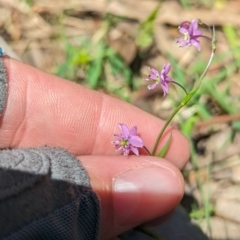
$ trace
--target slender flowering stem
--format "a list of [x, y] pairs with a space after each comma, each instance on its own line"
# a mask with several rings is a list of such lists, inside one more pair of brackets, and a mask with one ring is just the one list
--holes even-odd
[[166, 121], [157, 138], [154, 145], [153, 149], [151, 153], [152, 156], [155, 156], [157, 148], [157, 147], [162, 136], [167, 127], [173, 118], [179, 111], [180, 109], [188, 103], [195, 94], [199, 88], [202, 82], [202, 81], [206, 74], [213, 59], [216, 49], [216, 38], [215, 29], [213, 25], [212, 36], [212, 50], [211, 55], [205, 69], [202, 74], [198, 80], [195, 85], [196, 85], [193, 89], [193, 90], [189, 92], [181, 102], [170, 116]]
[[149, 155], [150, 157], [151, 155], [151, 154], [149, 150], [144, 146], [143, 147], [147, 152]]
[[202, 34], [201, 38], [204, 38], [211, 41], [212, 39], [210, 37], [203, 35]]
[[[198, 24], [208, 29], [208, 31], [212, 34], [212, 38], [209, 37], [204, 35], [201, 35], [202, 38], [206, 38], [208, 40], [212, 41], [212, 44], [214, 40], [216, 45], [216, 41], [215, 30], [214, 25], [212, 29], [209, 25], [208, 25], [204, 23], [199, 19], [198, 20]], [[212, 48], [213, 50], [213, 47]]]
[[[203, 22], [199, 19], [198, 20], [198, 24], [208, 29], [211, 34], [212, 32], [212, 28], [208, 25]], [[211, 40], [212, 40], [212, 39], [211, 38]]]
[[184, 87], [180, 84], [177, 82], [172, 80], [171, 82], [170, 80], [170, 82], [175, 84], [182, 88], [186, 95], [188, 94], [188, 93]]
[[196, 81], [197, 88], [199, 87], [208, 70], [213, 59], [216, 49], [216, 37], [215, 28], [213, 25], [212, 34], [212, 50], [211, 55], [208, 62], [206, 67], [204, 71], [197, 82]]
[[184, 105], [182, 105], [180, 104], [174, 111], [171, 115], [167, 120], [161, 130], [155, 142], [151, 155], [154, 156], [155, 156], [157, 148], [157, 147], [162, 136], [165, 130], [173, 118], [176, 114]]

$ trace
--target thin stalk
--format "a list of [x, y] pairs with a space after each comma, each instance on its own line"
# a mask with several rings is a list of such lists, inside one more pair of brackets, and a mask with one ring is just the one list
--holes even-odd
[[199, 37], [204, 38], [211, 41], [212, 39], [210, 37], [203, 35]]
[[186, 95], [188, 94], [188, 93], [184, 87], [180, 84], [173, 80], [170, 80], [172, 81], [168, 81], [175, 84], [182, 88]]
[[198, 84], [200, 85], [208, 70], [213, 59], [216, 49], [216, 35], [214, 26], [213, 25], [212, 35], [213, 33], [212, 38], [212, 45], [211, 43], [212, 49], [211, 55], [210, 57], [207, 65], [204, 71], [197, 82], [201, 82]]
[[196, 83], [196, 87], [194, 87], [192, 91], [188, 93], [179, 105], [170, 116], [166, 121], [157, 138], [154, 145], [151, 155], [154, 156], [155, 156], [157, 148], [157, 147], [162, 136], [167, 127], [173, 118], [183, 106], [185, 106], [197, 91], [201, 84], [201, 83], [207, 72], [213, 59], [216, 49], [216, 40], [215, 29], [213, 25], [212, 38], [212, 50], [211, 55], [208, 62], [206, 67], [204, 71]]
[[144, 146], [143, 147], [147, 152], [149, 155], [150, 157], [151, 155], [151, 154], [149, 150]]
[[161, 137], [162, 137], [163, 134], [165, 130], [173, 118], [177, 113], [184, 105], [182, 105], [180, 104], [174, 111], [169, 118], [168, 118], [160, 132], [156, 140], [152, 151], [151, 156], [154, 156], [156, 152], [157, 147]]
[[215, 51], [212, 51], [210, 58], [206, 67], [204, 71], [199, 79], [198, 83], [200, 80], [200, 85], [201, 83], [201, 82], [205, 76], [209, 68], [215, 53]]

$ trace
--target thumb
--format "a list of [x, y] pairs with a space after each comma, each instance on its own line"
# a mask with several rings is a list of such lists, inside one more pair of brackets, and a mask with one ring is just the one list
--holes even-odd
[[99, 196], [101, 204], [101, 215], [100, 239], [107, 240], [115, 237], [121, 233], [136, 226], [165, 215], [175, 208], [181, 199], [184, 191], [184, 184], [182, 176], [179, 170], [172, 164], [165, 160], [154, 157], [144, 156], [139, 157], [133, 156], [126, 157], [120, 156], [80, 156], [81, 161], [89, 175], [93, 189]]

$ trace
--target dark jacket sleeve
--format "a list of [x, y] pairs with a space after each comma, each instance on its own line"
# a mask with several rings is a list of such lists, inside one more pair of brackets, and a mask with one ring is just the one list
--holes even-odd
[[87, 173], [76, 158], [66, 151], [58, 148], [53, 148], [46, 147], [38, 149], [28, 149], [6, 150], [0, 151], [0, 239], [9, 240], [41, 239], [45, 240], [52, 239], [57, 240], [64, 239], [75, 240], [79, 239], [86, 240], [97, 239], [99, 228], [100, 211], [99, 206], [99, 201], [96, 194], [92, 191]]

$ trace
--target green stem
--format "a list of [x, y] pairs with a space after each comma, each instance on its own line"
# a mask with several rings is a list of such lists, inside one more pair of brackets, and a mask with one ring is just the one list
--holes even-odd
[[155, 142], [151, 155], [154, 156], [156, 152], [158, 144], [165, 130], [173, 118], [177, 113], [184, 105], [180, 104], [174, 111], [169, 118], [168, 118], [160, 132]]
[[212, 46], [212, 50], [211, 55], [208, 62], [206, 67], [204, 71], [197, 82], [196, 83], [197, 86], [193, 89], [198, 89], [200, 85], [208, 70], [213, 59], [216, 49], [216, 42], [215, 33], [215, 29], [213, 26], [213, 33]]
[[151, 155], [151, 154], [149, 150], [144, 146], [143, 147], [147, 152], [149, 155], [150, 157]]
[[177, 82], [173, 80], [170, 80], [172, 81], [168, 81], [175, 84], [182, 88], [182, 90], [185, 92], [186, 96], [188, 93], [184, 87], [182, 85]]
[[173, 118], [178, 112], [182, 107], [186, 105], [197, 91], [200, 86], [202, 81], [206, 74], [213, 59], [216, 49], [216, 40], [215, 29], [213, 26], [212, 35], [212, 52], [206, 67], [204, 71], [198, 80], [195, 85], [196, 85], [191, 92], [189, 92], [178, 106], [166, 121], [157, 138], [154, 145], [151, 155], [154, 156], [155, 156], [157, 148], [157, 147], [162, 136], [167, 127]]
[[211, 41], [212, 39], [210, 37], [203, 35], [199, 37], [204, 38]]

